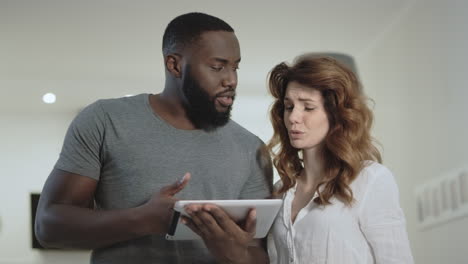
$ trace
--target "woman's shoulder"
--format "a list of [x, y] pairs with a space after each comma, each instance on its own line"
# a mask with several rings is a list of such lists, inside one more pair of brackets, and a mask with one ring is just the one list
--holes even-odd
[[278, 194], [278, 191], [283, 187], [283, 183], [281, 179], [280, 179], [276, 181], [273, 186], [273, 196], [272, 198], [278, 199], [282, 199], [284, 195], [285, 194]]
[[362, 192], [369, 188], [369, 187], [379, 183], [386, 184], [390, 182], [395, 182], [394, 177], [392, 172], [385, 166], [377, 162], [373, 161], [365, 161], [363, 167], [358, 176], [351, 185], [353, 191], [358, 192]]
[[276, 191], [280, 189], [283, 185], [283, 183], [281, 179], [277, 180], [274, 184], [274, 191]]
[[392, 174], [390, 170], [385, 166], [382, 164], [375, 161], [372, 161], [368, 160], [363, 162], [363, 167], [360, 173], [360, 176], [363, 175], [366, 177], [374, 178], [379, 177], [383, 175], [387, 175]]

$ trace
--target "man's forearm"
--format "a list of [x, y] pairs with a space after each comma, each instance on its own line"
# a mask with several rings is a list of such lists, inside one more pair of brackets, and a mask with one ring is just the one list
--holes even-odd
[[73, 248], [92, 249], [102, 247], [148, 234], [150, 229], [144, 220], [144, 211], [139, 208], [124, 209], [120, 210], [101, 211], [69, 205], [61, 204], [53, 204], [36, 219], [36, 234], [40, 243], [47, 247], [62, 248]]
[[255, 246], [249, 246], [247, 250], [247, 253], [243, 259], [242, 257], [235, 261], [225, 263], [234, 264], [265, 264], [269, 263], [269, 260], [267, 252], [261, 247]]

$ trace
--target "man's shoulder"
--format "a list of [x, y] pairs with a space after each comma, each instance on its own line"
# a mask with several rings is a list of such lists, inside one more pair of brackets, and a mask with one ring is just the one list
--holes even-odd
[[235, 121], [231, 119], [230, 119], [228, 123], [223, 127], [223, 133], [228, 133], [232, 136], [237, 139], [239, 139], [239, 143], [244, 142], [248, 145], [254, 145], [263, 144], [263, 142], [258, 136], [254, 134], [244, 127], [239, 124]]
[[144, 99], [148, 97], [148, 94], [138, 94], [138, 95], [115, 98], [100, 99], [93, 104], [99, 105], [103, 110], [108, 111], [119, 111], [126, 110], [129, 108], [133, 109], [135, 106], [140, 105], [140, 106], [144, 104]]
[[132, 112], [135, 113], [135, 111], [140, 113], [143, 112], [141, 108], [144, 106], [144, 94], [134, 96], [118, 98], [100, 99], [92, 103], [81, 109], [75, 118], [74, 122], [80, 124], [83, 122], [89, 122], [90, 120], [94, 120], [94, 122], [99, 122], [104, 123], [108, 117], [125, 116], [131, 115]]

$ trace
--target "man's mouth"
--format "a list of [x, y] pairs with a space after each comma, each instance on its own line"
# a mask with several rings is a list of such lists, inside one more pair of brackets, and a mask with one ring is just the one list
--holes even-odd
[[233, 103], [233, 97], [231, 96], [218, 96], [217, 95], [216, 100], [220, 106], [226, 108], [232, 105]]
[[216, 94], [216, 100], [221, 107], [226, 108], [230, 107], [233, 103], [233, 102], [235, 95], [235, 91], [233, 90], [230, 90]]

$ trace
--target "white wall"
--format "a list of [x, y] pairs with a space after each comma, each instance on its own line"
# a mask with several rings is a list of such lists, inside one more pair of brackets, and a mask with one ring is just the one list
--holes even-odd
[[416, 263], [436, 264], [443, 263], [467, 263], [466, 248], [468, 241], [468, 218], [462, 218], [425, 230], [418, 229], [414, 191], [415, 187], [452, 169], [468, 166], [468, 116], [468, 106], [465, 102], [468, 98], [468, 53], [466, 49], [468, 45], [468, 2], [452, 0], [448, 1], [429, 0], [415, 2], [397, 18], [393, 24], [357, 59], [366, 92], [376, 103], [375, 107], [376, 119], [375, 134], [384, 147], [384, 162], [395, 172], [401, 193], [401, 201], [407, 217], [410, 238]]
[[88, 253], [80, 252], [44, 252], [31, 249], [31, 237], [30, 192], [40, 192], [44, 183], [58, 156], [66, 129], [73, 116], [72, 114], [57, 114], [51, 115], [31, 113], [27, 114], [0, 114], [0, 122], [1, 126], [0, 133], [0, 163], [2, 183], [0, 189], [0, 263], [85, 263], [89, 261]]

